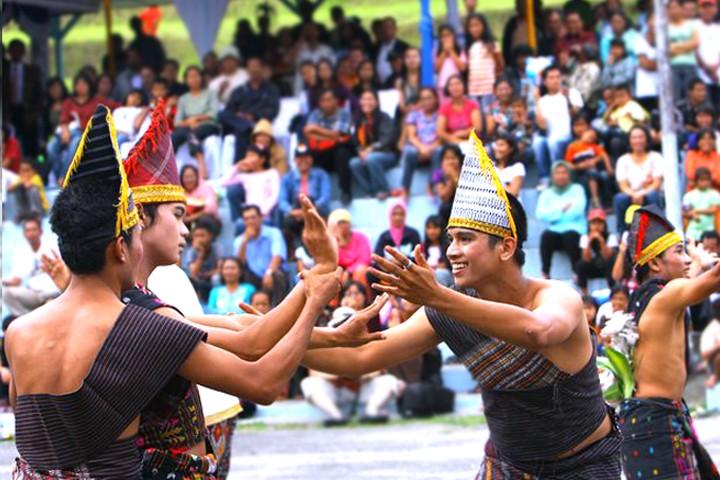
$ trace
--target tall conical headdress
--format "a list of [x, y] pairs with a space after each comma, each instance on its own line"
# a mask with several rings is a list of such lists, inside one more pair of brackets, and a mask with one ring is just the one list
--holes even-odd
[[115, 237], [120, 236], [121, 232], [129, 230], [139, 222], [139, 217], [133, 201], [117, 143], [117, 135], [110, 110], [105, 105], [98, 105], [93, 115], [86, 126], [63, 183], [63, 188], [82, 179], [95, 178], [106, 180], [119, 180], [119, 185]]
[[674, 245], [683, 242], [682, 237], [676, 232], [675, 228], [656, 205], [650, 205], [636, 210], [632, 221], [629, 242], [629, 251], [634, 265], [641, 266], [646, 264], [652, 259], [658, 256]]
[[165, 113], [165, 99], [160, 99], [154, 108], [150, 125], [142, 137], [131, 150], [125, 163], [129, 183], [134, 195], [135, 201], [142, 204], [149, 203], [186, 202], [186, 194], [180, 183], [169, 127]]
[[516, 226], [512, 217], [510, 204], [506, 191], [481, 141], [473, 130], [469, 140], [471, 144], [470, 150], [465, 156], [449, 220], [448, 227], [459, 227], [472, 229], [496, 236], [517, 238]]

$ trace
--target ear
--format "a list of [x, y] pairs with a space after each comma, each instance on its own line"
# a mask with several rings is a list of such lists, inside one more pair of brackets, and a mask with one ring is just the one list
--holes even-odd
[[647, 264], [651, 272], [657, 273], [661, 272], [662, 268], [661, 260], [661, 256], [657, 256], [657, 257], [651, 259]]
[[500, 258], [503, 262], [512, 260], [514, 256], [517, 246], [517, 241], [512, 237], [505, 237], [499, 244], [501, 250], [500, 254]]
[[129, 261], [129, 249], [127, 244], [123, 236], [119, 236], [110, 244], [111, 248], [111, 253], [116, 263], [125, 263]]
[[144, 210], [144, 206], [142, 204], [136, 203], [135, 204], [135, 208], [137, 209], [140, 220], [145, 228], [146, 226], [147, 228], [150, 219], [147, 216]]

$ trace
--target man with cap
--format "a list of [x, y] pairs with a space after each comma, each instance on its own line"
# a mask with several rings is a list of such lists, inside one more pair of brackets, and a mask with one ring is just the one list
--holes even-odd
[[219, 101], [222, 105], [226, 104], [230, 97], [230, 94], [238, 87], [245, 84], [248, 80], [248, 74], [246, 70], [240, 67], [241, 58], [237, 48], [234, 46], [227, 46], [221, 50], [219, 57], [220, 67], [220, 71], [219, 75], [209, 82], [208, 88], [217, 95]]
[[680, 236], [658, 207], [649, 206], [636, 209], [631, 226], [628, 252], [635, 268], [640, 285], [630, 298], [628, 310], [637, 326], [638, 340], [634, 348], [632, 362], [635, 385], [634, 396], [620, 404], [620, 422], [623, 435], [622, 456], [623, 467], [628, 480], [647, 478], [712, 479], [720, 478], [708, 454], [700, 444], [692, 426], [692, 420], [683, 398], [687, 378], [688, 358], [687, 329], [689, 325], [688, 307], [701, 302], [720, 288], [720, 263], [706, 266], [706, 272], [692, 279], [687, 278], [691, 262]]
[[311, 368], [330, 373], [356, 376], [404, 362], [436, 347], [444, 340], [480, 384], [490, 436], [478, 478], [489, 479], [589, 478], [615, 480], [620, 478], [619, 448], [621, 439], [603, 399], [595, 364], [594, 345], [585, 321], [581, 298], [572, 287], [559, 282], [525, 277], [522, 272], [524, 257], [522, 245], [526, 238], [527, 220], [521, 204], [504, 190], [493, 165], [477, 136], [471, 134], [471, 150], [465, 157], [448, 229], [451, 242], [447, 252], [455, 282], [455, 290], [439, 286], [418, 245], [413, 262], [393, 248], [386, 249], [392, 260], [375, 255], [374, 259], [382, 270], [370, 270], [381, 281], [372, 287], [423, 306], [406, 322], [385, 331], [385, 341], [352, 349], [330, 349], [306, 353], [304, 363]]
[[331, 191], [331, 183], [328, 174], [322, 169], [313, 166], [314, 160], [311, 152], [307, 146], [301, 143], [296, 147], [295, 156], [296, 169], [290, 171], [282, 179], [279, 202], [279, 208], [283, 218], [283, 227], [287, 242], [291, 247], [295, 239], [299, 239], [302, 229], [302, 211], [299, 200], [301, 195], [309, 197], [313, 202], [319, 214], [326, 218], [330, 211]]

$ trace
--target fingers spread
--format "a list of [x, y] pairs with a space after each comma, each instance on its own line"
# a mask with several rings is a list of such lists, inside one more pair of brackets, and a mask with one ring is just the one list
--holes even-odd
[[383, 272], [371, 266], [368, 270], [369, 272], [383, 282], [395, 285], [399, 284], [399, 279], [397, 276]]
[[373, 254], [373, 260], [386, 272], [394, 274], [397, 276], [401, 276], [404, 272], [404, 266], [400, 265], [393, 261], [390, 261], [384, 258], [377, 255]]
[[395, 295], [399, 295], [399, 288], [395, 286], [384, 285], [376, 283], [373, 283], [371, 286], [373, 289], [378, 291]]

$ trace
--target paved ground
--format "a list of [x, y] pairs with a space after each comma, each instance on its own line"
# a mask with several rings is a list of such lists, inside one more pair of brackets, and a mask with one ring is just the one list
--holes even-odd
[[[248, 479], [319, 480], [331, 479], [354, 480], [374, 479], [413, 480], [424, 479], [431, 480], [472, 479], [479, 466], [483, 445], [487, 437], [487, 429], [484, 425], [463, 426], [427, 423], [402, 423], [385, 426], [326, 430], [314, 427], [302, 429], [256, 431], [237, 432], [234, 439], [232, 480]], [[720, 463], [720, 415], [701, 419], [696, 422], [698, 433], [716, 462]], [[10, 470], [9, 464], [15, 456], [14, 445], [4, 441], [0, 446], [0, 478], [8, 478]]]

